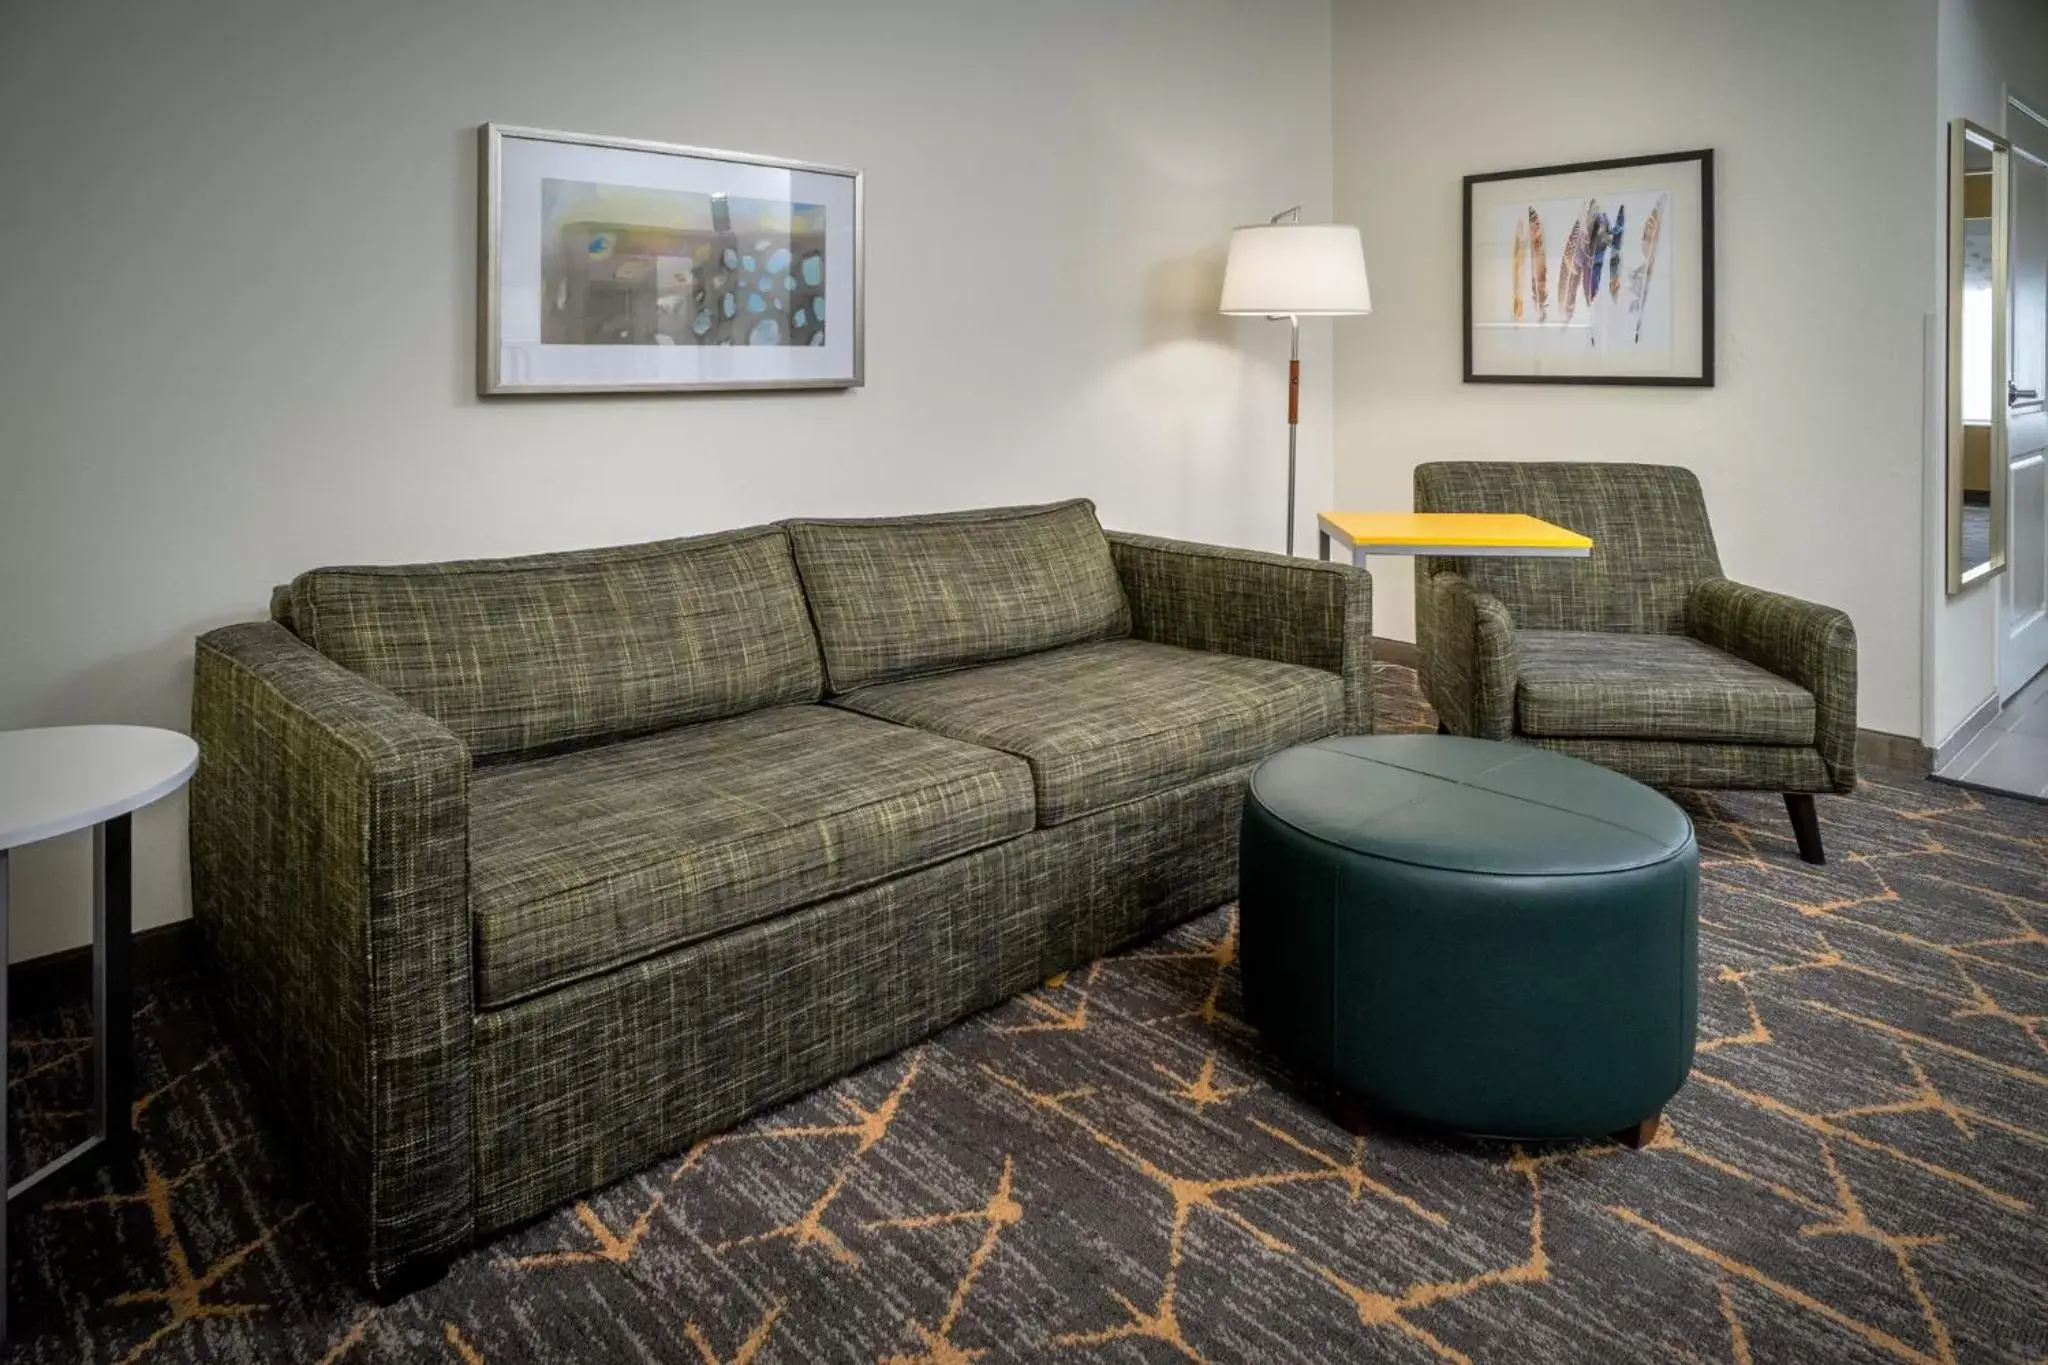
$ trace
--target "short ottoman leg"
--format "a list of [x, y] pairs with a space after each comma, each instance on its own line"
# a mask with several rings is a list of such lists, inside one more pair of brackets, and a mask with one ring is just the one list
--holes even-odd
[[1813, 796], [1805, 793], [1786, 793], [1784, 799], [1795, 834], [1800, 856], [1808, 864], [1823, 865], [1826, 861]]
[[1654, 1140], [1660, 1127], [1661, 1113], [1647, 1118], [1630, 1128], [1625, 1129], [1614, 1135], [1615, 1139], [1629, 1148], [1639, 1150], [1650, 1145]]
[[1345, 1131], [1357, 1137], [1365, 1137], [1373, 1134], [1372, 1116], [1365, 1105], [1346, 1095], [1337, 1094], [1329, 1096], [1324, 1111]]
[[1440, 735], [1450, 735], [1452, 732], [1446, 723], [1439, 719], [1436, 732]]

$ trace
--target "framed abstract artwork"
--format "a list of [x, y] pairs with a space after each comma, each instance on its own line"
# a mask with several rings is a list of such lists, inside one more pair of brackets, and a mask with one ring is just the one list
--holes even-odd
[[1709, 386], [1714, 383], [1713, 152], [1699, 150], [1467, 176], [1463, 183], [1464, 379], [1468, 382]]
[[863, 383], [863, 189], [859, 171], [683, 146], [489, 124], [480, 131], [479, 392], [494, 395], [855, 387]]

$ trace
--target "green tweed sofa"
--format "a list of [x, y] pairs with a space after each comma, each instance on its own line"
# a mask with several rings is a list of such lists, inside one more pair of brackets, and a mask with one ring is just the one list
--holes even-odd
[[419, 1282], [459, 1250], [1116, 946], [1233, 897], [1238, 817], [1249, 766], [1297, 741], [1371, 730], [1370, 580], [1358, 569], [1102, 531], [1086, 501], [882, 521], [797, 521], [693, 539], [496, 561], [310, 571], [276, 594], [271, 621], [216, 629], [197, 642], [193, 725], [205, 757], [191, 793], [194, 906], [220, 998], [251, 1072], [301, 1149], [363, 1280], [385, 1295]]
[[1422, 557], [1416, 563], [1416, 616], [1422, 687], [1447, 732], [1484, 739], [1515, 740], [1572, 754], [1656, 787], [1765, 790], [1783, 793], [1802, 859], [1825, 862], [1813, 793], [1847, 793], [1856, 787], [1857, 646], [1854, 625], [1841, 610], [1729, 581], [1724, 577], [1700, 484], [1691, 470], [1627, 463], [1441, 462], [1419, 465], [1414, 474], [1415, 507], [1420, 512], [1528, 513], [1589, 536], [1595, 543], [1588, 559]]

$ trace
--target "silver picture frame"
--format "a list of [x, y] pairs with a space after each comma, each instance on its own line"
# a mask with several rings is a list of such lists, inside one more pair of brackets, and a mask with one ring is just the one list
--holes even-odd
[[[489, 122], [479, 127], [478, 289], [478, 393], [484, 397], [579, 394], [801, 390], [845, 390], [864, 385], [865, 174], [860, 169], [657, 141], [582, 134]], [[851, 182], [852, 208], [851, 253], [851, 365], [849, 371], [826, 377], [741, 379], [583, 381], [525, 380], [504, 374], [502, 275], [504, 147], [508, 140], [522, 140], [677, 157], [846, 178]]]

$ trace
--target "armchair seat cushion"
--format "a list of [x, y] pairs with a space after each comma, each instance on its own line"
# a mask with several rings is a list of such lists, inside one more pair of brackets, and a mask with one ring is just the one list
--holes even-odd
[[1810, 691], [1753, 664], [1694, 639], [1675, 635], [1523, 630], [1519, 634], [1519, 681], [1515, 698], [1516, 730], [1529, 736], [1556, 738], [1616, 738], [1772, 745], [1811, 745], [1815, 742], [1816, 704]]
[[1049, 826], [1239, 766], [1290, 745], [1342, 732], [1345, 714], [1344, 680], [1338, 673], [1268, 660], [1196, 651], [1127, 639], [1078, 645], [946, 674], [870, 687], [833, 699], [837, 706], [1015, 755], [1030, 764], [1040, 825]]
[[612, 967], [743, 926], [1010, 838], [1035, 825], [1030, 770], [1016, 757], [823, 706], [775, 708], [573, 753], [478, 768], [471, 780], [470, 866], [478, 1004], [492, 1007]]

